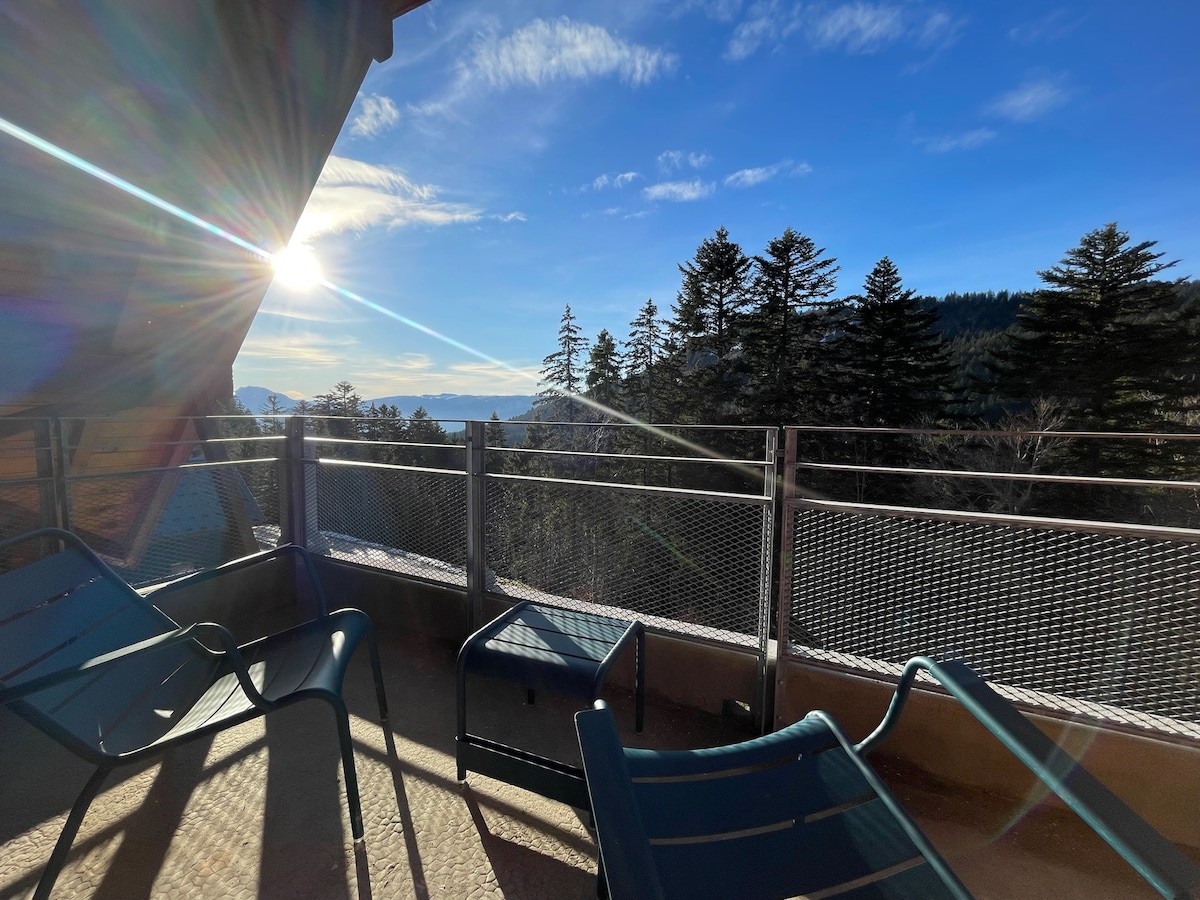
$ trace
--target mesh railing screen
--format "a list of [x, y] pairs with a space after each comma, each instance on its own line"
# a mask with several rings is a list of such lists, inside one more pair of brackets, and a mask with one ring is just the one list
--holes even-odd
[[176, 469], [67, 479], [73, 530], [108, 561], [128, 583], [138, 587], [219, 565], [274, 544], [278, 531], [279, 462], [269, 461], [230, 465], [196, 465]]
[[52, 509], [47, 509], [45, 492], [50, 489], [49, 483], [40, 484], [36, 483], [6, 484], [0, 482], [0, 539], [14, 536], [39, 528], [55, 525]]
[[322, 463], [316, 466], [316, 533], [309, 532], [309, 549], [335, 558], [461, 586], [465, 585], [466, 543], [466, 475], [380, 466]]
[[523, 598], [596, 604], [635, 612], [647, 623], [664, 629], [746, 646], [760, 646], [765, 636], [760, 610], [765, 561], [762, 548], [770, 527], [768, 504], [713, 495], [696, 496], [614, 489], [605, 485], [571, 484], [511, 479], [489, 479], [486, 488], [486, 554], [490, 589]]
[[795, 532], [788, 648], [796, 653], [869, 668], [877, 661], [885, 672], [916, 654], [962, 659], [989, 679], [1017, 689], [1018, 699], [1137, 726], [1200, 734], [1200, 544], [1103, 532], [1063, 531], [992, 522], [964, 522], [800, 507], [793, 510]]

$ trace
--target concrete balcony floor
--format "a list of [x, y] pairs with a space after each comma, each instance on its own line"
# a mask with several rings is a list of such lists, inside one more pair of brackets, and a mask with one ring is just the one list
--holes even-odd
[[[367, 836], [357, 851], [350, 839], [333, 719], [322, 703], [306, 703], [174, 751], [155, 764], [115, 773], [88, 813], [54, 895], [66, 898], [211, 897], [346, 898], [594, 898], [595, 847], [578, 811], [474, 774], [467, 789], [456, 783], [453, 755], [455, 646], [431, 638], [384, 634], [381, 643], [392, 719], [387, 739], [377, 721], [365, 651], [353, 662], [347, 685]], [[1130, 868], [1064, 809], [1027, 810], [994, 796], [952, 790], [880, 757], [875, 763], [977, 897], [1127, 898], [1154, 895]], [[0, 712], [0, 900], [30, 895], [70, 807], [91, 769], [7, 711]], [[510, 685], [482, 685], [470, 694], [471, 730], [565, 758], [575, 753], [570, 704], [541, 696], [534, 707], [523, 705], [524, 692]], [[691, 710], [650, 703], [644, 736], [625, 735], [644, 746], [689, 747], [727, 743], [747, 736], [732, 723]], [[623, 728], [632, 725], [631, 701], [617, 692], [612, 699]]]

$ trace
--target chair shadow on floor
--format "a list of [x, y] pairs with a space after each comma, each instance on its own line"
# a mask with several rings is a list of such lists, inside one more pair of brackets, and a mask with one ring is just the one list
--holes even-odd
[[480, 800], [467, 785], [463, 790], [463, 798], [476, 828], [501, 895], [512, 900], [531, 900], [545, 895], [546, 885], [553, 884], [560, 890], [566, 889], [567, 893], [559, 895], [564, 900], [571, 898], [594, 898], [596, 894], [596, 876], [530, 847], [507, 840], [492, 833], [488, 827], [480, 806]]

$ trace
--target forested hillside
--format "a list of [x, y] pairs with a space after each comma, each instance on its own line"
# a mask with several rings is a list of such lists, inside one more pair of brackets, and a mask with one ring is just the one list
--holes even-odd
[[[1095, 441], [965, 437], [972, 430], [1176, 433], [1193, 430], [1200, 368], [1200, 282], [1165, 277], [1176, 264], [1110, 224], [1089, 233], [1058, 262], [1038, 273], [1043, 286], [1028, 293], [953, 293], [939, 299], [915, 294], [890, 258], [882, 257], [857, 291], [839, 291], [837, 259], [804, 235], [788, 228], [759, 254], [749, 255], [723, 227], [701, 243], [692, 259], [679, 263], [680, 287], [668, 309], [647, 298], [622, 339], [605, 329], [589, 341], [568, 305], [559, 320], [555, 349], [545, 357], [533, 418], [568, 425], [623, 423], [736, 426], [826, 426], [847, 431], [806, 433], [800, 450], [811, 459], [837, 463], [1094, 476], [1196, 478], [1193, 445], [1171, 440]], [[1196, 498], [1178, 492], [1150, 501], [1128, 489], [976, 483], [970, 490], [907, 479], [829, 473], [809, 475], [811, 489], [849, 499], [1036, 514], [1114, 518], [1161, 523], [1197, 520]], [[373, 461], [458, 467], [458, 457], [435, 448], [449, 437], [422, 407], [405, 412], [390, 404], [365, 404], [353, 384], [344, 382], [297, 408], [321, 435], [424, 444], [407, 450], [379, 445], [369, 453]], [[660, 454], [671, 451], [657, 436], [639, 429], [506, 428], [494, 415], [487, 441], [560, 451]], [[677, 487], [682, 476], [670, 467], [642, 465], [640, 475], [613, 462], [591, 462], [590, 477], [651, 478], [660, 468]], [[716, 453], [745, 456], [744, 433], [711, 431], [705, 445]], [[964, 437], [901, 435], [855, 429], [947, 429]], [[573, 476], [565, 460], [544, 456], [536, 465], [540, 474]], [[729, 475], [692, 475], [687, 486], [714, 487]], [[283, 412], [269, 402], [254, 412], [273, 417]], [[279, 419], [247, 428], [278, 428]]]

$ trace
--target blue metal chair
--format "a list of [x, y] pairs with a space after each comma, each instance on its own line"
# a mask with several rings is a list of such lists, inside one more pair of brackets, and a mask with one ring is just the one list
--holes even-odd
[[205, 622], [182, 628], [130, 587], [72, 533], [47, 528], [0, 543], [0, 558], [10, 565], [0, 576], [0, 702], [97, 768], [73, 806], [34, 895], [48, 898], [87, 810], [111, 769], [159, 754], [177, 744], [239, 724], [301, 700], [318, 698], [332, 705], [337, 723], [353, 839], [361, 840], [363, 828], [347, 709], [341, 695], [342, 681], [352, 653], [366, 639], [375, 680], [380, 716], [386, 723], [387, 709], [377, 648], [367, 615], [351, 608], [328, 613], [311, 560], [300, 548], [286, 547], [252, 556], [186, 579], [188, 583], [217, 579], [240, 569], [288, 557], [307, 575], [318, 604], [318, 616], [306, 623], [240, 646], [223, 626]]
[[618, 900], [674, 898], [852, 898], [969, 898], [968, 892], [864, 759], [897, 722], [917, 672], [927, 670], [1166, 897], [1200, 896], [1200, 870], [962, 663], [938, 663], [920, 656], [908, 663], [884, 721], [866, 740], [854, 746], [828, 714], [817, 710], [782, 731], [728, 747], [666, 752], [622, 748], [610, 712], [602, 701], [575, 716], [599, 846], [601, 888]]

